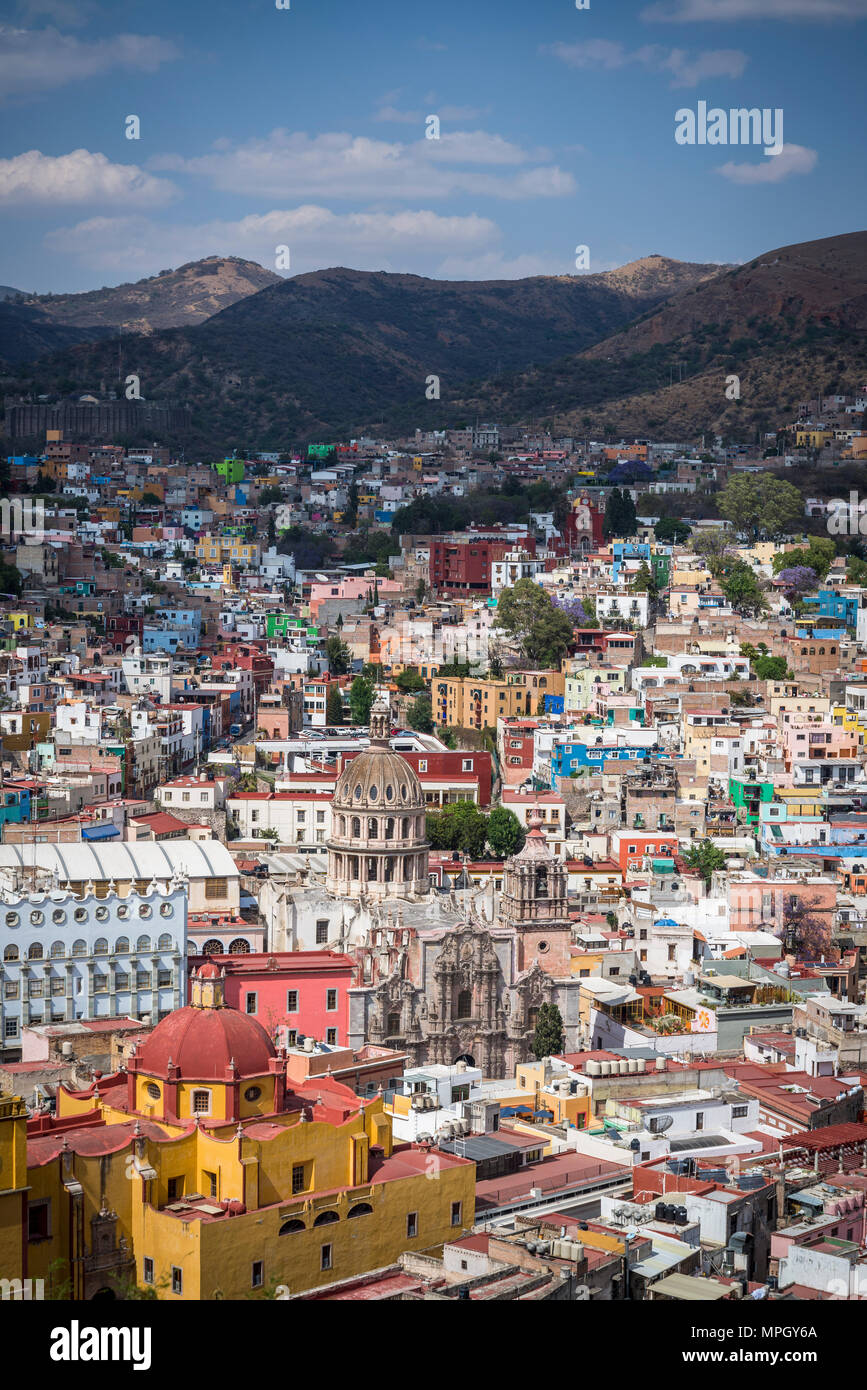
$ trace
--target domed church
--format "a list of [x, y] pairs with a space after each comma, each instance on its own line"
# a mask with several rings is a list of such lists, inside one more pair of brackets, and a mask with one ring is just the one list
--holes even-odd
[[370, 713], [370, 745], [343, 770], [337, 782], [332, 803], [332, 837], [328, 844], [327, 891], [337, 897], [382, 902], [398, 899], [416, 901], [428, 896], [429, 887], [424, 793], [415, 770], [390, 747], [391, 715], [387, 695], [378, 697]]

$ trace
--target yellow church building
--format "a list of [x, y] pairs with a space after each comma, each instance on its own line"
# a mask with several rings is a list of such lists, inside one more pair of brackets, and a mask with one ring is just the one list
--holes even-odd
[[7, 1278], [44, 1279], [54, 1296], [82, 1299], [124, 1297], [137, 1285], [166, 1300], [237, 1299], [272, 1294], [278, 1284], [294, 1294], [391, 1264], [405, 1251], [422, 1251], [465, 1233], [474, 1221], [475, 1164], [423, 1144], [395, 1145], [381, 1095], [366, 1101], [328, 1076], [288, 1089], [285, 1058], [256, 1020], [225, 1006], [221, 971], [210, 961], [193, 977], [191, 1003], [164, 1018], [119, 1071], [78, 1092], [60, 1088], [56, 1115], [28, 1116], [20, 1100], [0, 1099], [0, 1270]]

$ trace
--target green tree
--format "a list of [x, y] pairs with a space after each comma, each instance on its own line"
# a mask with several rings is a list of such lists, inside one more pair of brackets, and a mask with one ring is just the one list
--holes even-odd
[[706, 838], [696, 845], [691, 846], [684, 854], [683, 858], [686, 864], [699, 872], [707, 884], [710, 883], [713, 872], [723, 869], [727, 863], [725, 854], [715, 846], [710, 839]]
[[672, 517], [666, 517], [657, 522], [654, 527], [654, 533], [657, 540], [663, 543], [682, 545], [689, 539], [692, 533], [690, 526], [683, 520]]
[[410, 728], [421, 733], [431, 734], [434, 730], [434, 723], [432, 713], [432, 701], [429, 693], [421, 693], [409, 706], [407, 717]]
[[345, 674], [350, 670], [351, 662], [351, 654], [348, 647], [339, 636], [333, 635], [326, 640], [326, 655], [330, 674], [337, 676]]
[[426, 689], [427, 683], [417, 670], [407, 668], [396, 677], [395, 683], [399, 691], [403, 693], [412, 693], [424, 690]]
[[487, 841], [494, 855], [498, 858], [503, 859], [518, 852], [522, 848], [526, 837], [524, 829], [514, 812], [504, 806], [497, 806], [491, 812], [488, 818]]
[[752, 667], [758, 679], [763, 680], [781, 681], [789, 678], [790, 674], [785, 657], [758, 654], [752, 660]]
[[441, 812], [427, 816], [427, 836], [433, 848], [465, 853], [472, 859], [478, 859], [483, 854], [487, 838], [488, 819], [473, 802], [463, 801], [447, 805]]
[[628, 490], [614, 487], [607, 499], [603, 527], [603, 535], [605, 539], [620, 538], [627, 538], [635, 534], [637, 527], [636, 507]]
[[782, 570], [800, 567], [812, 568], [818, 580], [825, 580], [837, 550], [831, 537], [810, 537], [809, 546], [778, 552], [772, 557], [772, 565], [775, 575]]
[[630, 593], [646, 593], [652, 598], [657, 597], [658, 591], [655, 579], [646, 561], [642, 562], [630, 586]]
[[23, 586], [23, 577], [15, 565], [0, 558], [0, 593], [5, 593], [20, 597]]
[[360, 675], [354, 679], [350, 688], [349, 699], [350, 712], [352, 723], [359, 726], [368, 725], [370, 718], [370, 712], [373, 705], [376, 693], [376, 688], [374, 683], [368, 676]]
[[532, 1045], [533, 1053], [538, 1061], [561, 1053], [564, 1045], [564, 1030], [562, 1017], [556, 1004], [543, 1003], [540, 1007]]
[[718, 497], [719, 510], [722, 516], [731, 521], [736, 530], [753, 537], [761, 535], [774, 538], [790, 533], [804, 520], [803, 496], [794, 485], [769, 473], [733, 475], [727, 482]]
[[338, 682], [329, 682], [326, 704], [326, 725], [331, 726], [340, 726], [343, 722], [343, 702]]
[[732, 607], [739, 613], [746, 616], [755, 616], [766, 610], [767, 606], [759, 580], [751, 568], [745, 561], [738, 559], [729, 564], [719, 581], [723, 592]]
[[554, 605], [547, 593], [530, 579], [521, 579], [511, 588], [503, 589], [497, 604], [496, 625], [506, 631], [519, 646], [526, 661], [536, 669], [559, 669], [561, 659], [573, 641], [572, 625], [565, 613]]

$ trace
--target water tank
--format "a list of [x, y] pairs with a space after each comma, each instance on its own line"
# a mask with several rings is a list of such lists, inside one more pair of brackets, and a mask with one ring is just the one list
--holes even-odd
[[303, 1051], [308, 1054], [315, 1052], [316, 1042], [311, 1036], [305, 1036], [303, 1043]]
[[665, 1216], [666, 1210], [666, 1203], [660, 1201], [655, 1204], [655, 1219], [658, 1221], [663, 1221], [667, 1218]]
[[564, 1079], [558, 1082], [557, 1088], [560, 1095], [567, 1096], [571, 1095], [571, 1086], [568, 1079]]
[[599, 1063], [600, 1069], [600, 1074], [603, 1076], [607, 1076], [611, 1074], [612, 1068], [612, 1063], [606, 1060]]
[[595, 1060], [589, 1060], [586, 1064], [585, 1070], [587, 1075], [596, 1077], [601, 1074], [601, 1063]]
[[646, 1073], [647, 1067], [647, 1060], [644, 1058], [638, 1058], [637, 1068], [638, 1072], [640, 1074]]
[[681, 1226], [688, 1224], [688, 1216], [687, 1209], [683, 1206], [679, 1206], [675, 1208], [674, 1221], [676, 1225]]
[[664, 1057], [658, 1056], [655, 1061], [655, 1070], [658, 1072], [662, 1072], [666, 1070], [666, 1061]]
[[744, 1191], [754, 1191], [764, 1187], [767, 1183], [767, 1179], [762, 1173], [757, 1174], [745, 1174], [738, 1177], [737, 1182], [737, 1186]]
[[74, 1048], [73, 1043], [69, 1040], [64, 1040], [61, 1045], [61, 1055], [65, 1058], [71, 1058], [74, 1054]]
[[630, 1059], [628, 1063], [628, 1070], [630, 1074], [636, 1074], [639, 1069], [638, 1059]]
[[465, 1060], [461, 1059], [456, 1063], [455, 1070], [457, 1072], [464, 1073], [467, 1069], [467, 1064]]
[[695, 975], [693, 971], [687, 970], [684, 974], [684, 986], [687, 988], [692, 988], [695, 983]]

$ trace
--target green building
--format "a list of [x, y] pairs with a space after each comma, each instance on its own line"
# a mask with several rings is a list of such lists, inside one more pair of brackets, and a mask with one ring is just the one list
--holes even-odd
[[218, 462], [214, 466], [218, 474], [229, 484], [235, 484], [243, 481], [245, 469], [244, 461], [233, 456]]
[[308, 447], [308, 459], [327, 460], [333, 457], [336, 452], [336, 444], [310, 444]]
[[733, 803], [740, 813], [738, 819], [757, 830], [759, 822], [759, 808], [761, 804], [772, 801], [774, 794], [773, 783], [753, 780], [729, 778], [729, 794]]

